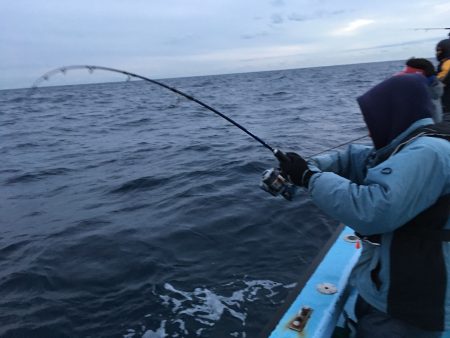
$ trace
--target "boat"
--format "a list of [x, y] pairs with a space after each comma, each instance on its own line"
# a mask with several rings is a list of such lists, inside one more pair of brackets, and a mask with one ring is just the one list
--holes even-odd
[[[273, 320], [263, 331], [262, 337], [277, 338], [350, 338], [354, 329], [351, 324], [357, 321], [353, 310], [357, 295], [356, 291], [349, 282], [352, 270], [357, 262], [361, 252], [359, 240], [352, 229], [341, 223], [326, 244], [319, 253], [301, 279]], [[450, 338], [450, 330], [441, 337]]]

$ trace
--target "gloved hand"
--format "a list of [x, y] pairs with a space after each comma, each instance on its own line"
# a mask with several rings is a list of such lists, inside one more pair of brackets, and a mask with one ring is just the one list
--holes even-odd
[[281, 172], [282, 174], [287, 176], [290, 181], [296, 185], [307, 188], [311, 177], [315, 173], [308, 169], [307, 163], [301, 156], [297, 154], [292, 152], [288, 152], [283, 156], [276, 156], [279, 160]]

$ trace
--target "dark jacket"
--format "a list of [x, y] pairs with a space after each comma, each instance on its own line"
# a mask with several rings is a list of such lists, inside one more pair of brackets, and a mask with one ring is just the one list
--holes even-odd
[[438, 73], [438, 78], [443, 82], [444, 86], [444, 92], [442, 98], [442, 102], [444, 114], [444, 120], [449, 121], [450, 123], [450, 116], [449, 118], [450, 110], [450, 39], [446, 39], [439, 42], [436, 48], [438, 53], [437, 52], [437, 56], [439, 63], [437, 71]]

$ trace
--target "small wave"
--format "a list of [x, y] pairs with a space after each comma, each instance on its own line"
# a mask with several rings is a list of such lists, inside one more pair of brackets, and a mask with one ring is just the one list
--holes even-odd
[[53, 284], [49, 277], [41, 273], [25, 272], [15, 272], [10, 274], [5, 278], [1, 282], [0, 286], [3, 291], [13, 293], [16, 291], [25, 290], [34, 290], [37, 292], [39, 292], [52, 289]]
[[237, 172], [246, 174], [249, 173], [261, 172], [261, 171], [264, 167], [264, 163], [259, 161], [250, 161], [252, 162], [243, 163], [239, 165], [236, 165], [235, 168]]
[[87, 219], [79, 221], [76, 225], [76, 226], [85, 227], [93, 226], [106, 225], [111, 224], [111, 221], [98, 218], [90, 218], [92, 219]]
[[116, 125], [119, 126], [126, 126], [124, 127], [131, 126], [140, 126], [144, 124], [147, 124], [152, 122], [152, 119], [150, 118], [141, 118], [141, 119], [130, 121], [124, 122]]
[[9, 120], [11, 121], [6, 121], [3, 123], [2, 124], [3, 126], [7, 126], [14, 125], [18, 122], [15, 120]]
[[62, 127], [57, 126], [53, 126], [49, 128], [51, 130], [63, 132], [72, 132], [76, 130], [74, 128]]
[[20, 143], [16, 145], [16, 148], [24, 148], [36, 147], [40, 146], [36, 143], [28, 142], [24, 143]]
[[[45, 239], [48, 241], [55, 239], [62, 239], [75, 238], [80, 234], [84, 234], [88, 239], [91, 234], [90, 230], [98, 230], [105, 226], [111, 224], [112, 222], [106, 219], [98, 218], [92, 218], [80, 220], [67, 227], [62, 229], [57, 232], [51, 234]], [[87, 243], [87, 239], [85, 238], [83, 243], [85, 244]], [[93, 235], [92, 238], [96, 238]]]
[[[109, 160], [100, 161], [102, 162], [90, 164], [85, 166], [84, 169], [89, 169], [98, 168], [104, 165], [107, 165], [119, 161], [116, 159], [107, 159]], [[104, 152], [100, 154], [108, 154], [108, 152]]]
[[21, 103], [25, 101], [26, 97], [22, 96], [18, 97], [16, 97], [9, 100], [6, 100], [5, 103]]
[[97, 100], [93, 101], [94, 104], [105, 105], [109, 104], [112, 102], [109, 100], [99, 99], [101, 100]]
[[56, 103], [64, 103], [68, 101], [70, 101], [77, 98], [76, 95], [72, 94], [62, 94], [52, 99], [51, 102]]
[[189, 151], [189, 150], [202, 152], [206, 151], [211, 150], [211, 147], [209, 145], [203, 144], [197, 144], [195, 145], [191, 145], [187, 146], [182, 149], [184, 151]]
[[212, 85], [214, 83], [210, 80], [205, 80], [207, 81], [203, 81], [196, 84], [192, 85], [193, 88], [200, 88]]
[[162, 184], [166, 181], [149, 177], [143, 177], [141, 178], [135, 179], [127, 182], [123, 184], [118, 188], [112, 190], [110, 193], [126, 193], [131, 191], [142, 190], [147, 190], [150, 188], [152, 188]]
[[272, 96], [281, 96], [286, 95], [290, 95], [292, 94], [285, 91], [277, 91], [279, 92], [275, 92], [269, 95]]
[[69, 188], [69, 185], [64, 185], [56, 187], [55, 188], [50, 190], [43, 195], [43, 196], [47, 197], [51, 197], [55, 196], [60, 193]]
[[5, 174], [13, 173], [17, 173], [21, 171], [18, 169], [2, 169], [4, 170], [0, 170], [0, 173]]
[[124, 213], [131, 212], [142, 209], [147, 208], [148, 208], [152, 207], [152, 204], [138, 204], [140, 205], [135, 205], [122, 208], [117, 210], [114, 210], [111, 212], [116, 213]]
[[64, 168], [55, 168], [53, 169], [49, 169], [31, 173], [28, 173], [10, 178], [6, 180], [6, 184], [11, 184], [28, 182], [41, 180], [46, 178], [49, 176], [64, 175], [72, 171], [72, 169]]
[[7, 245], [5, 247], [1, 247], [0, 249], [0, 253], [2, 258], [6, 258], [8, 255], [21, 249], [24, 247], [25, 247], [32, 241], [30, 240], [22, 240], [22, 241]]
[[25, 215], [25, 217], [33, 217], [38, 216], [44, 214], [44, 212], [36, 211], [34, 211], [30, 213]]

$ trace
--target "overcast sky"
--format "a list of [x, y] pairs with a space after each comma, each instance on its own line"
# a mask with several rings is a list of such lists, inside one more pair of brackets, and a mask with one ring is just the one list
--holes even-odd
[[[330, 0], [91, 0], [0, 0], [0, 89], [28, 87], [42, 74], [57, 67], [75, 64], [91, 64], [122, 69], [156, 79], [175, 77], [246, 72], [405, 59], [412, 57], [433, 57], [436, 43], [447, 36], [448, 30], [413, 30], [418, 27], [450, 27], [450, 0], [415, 1], [411, 0], [344, 1]], [[102, 75], [96, 75], [99, 81]]]

